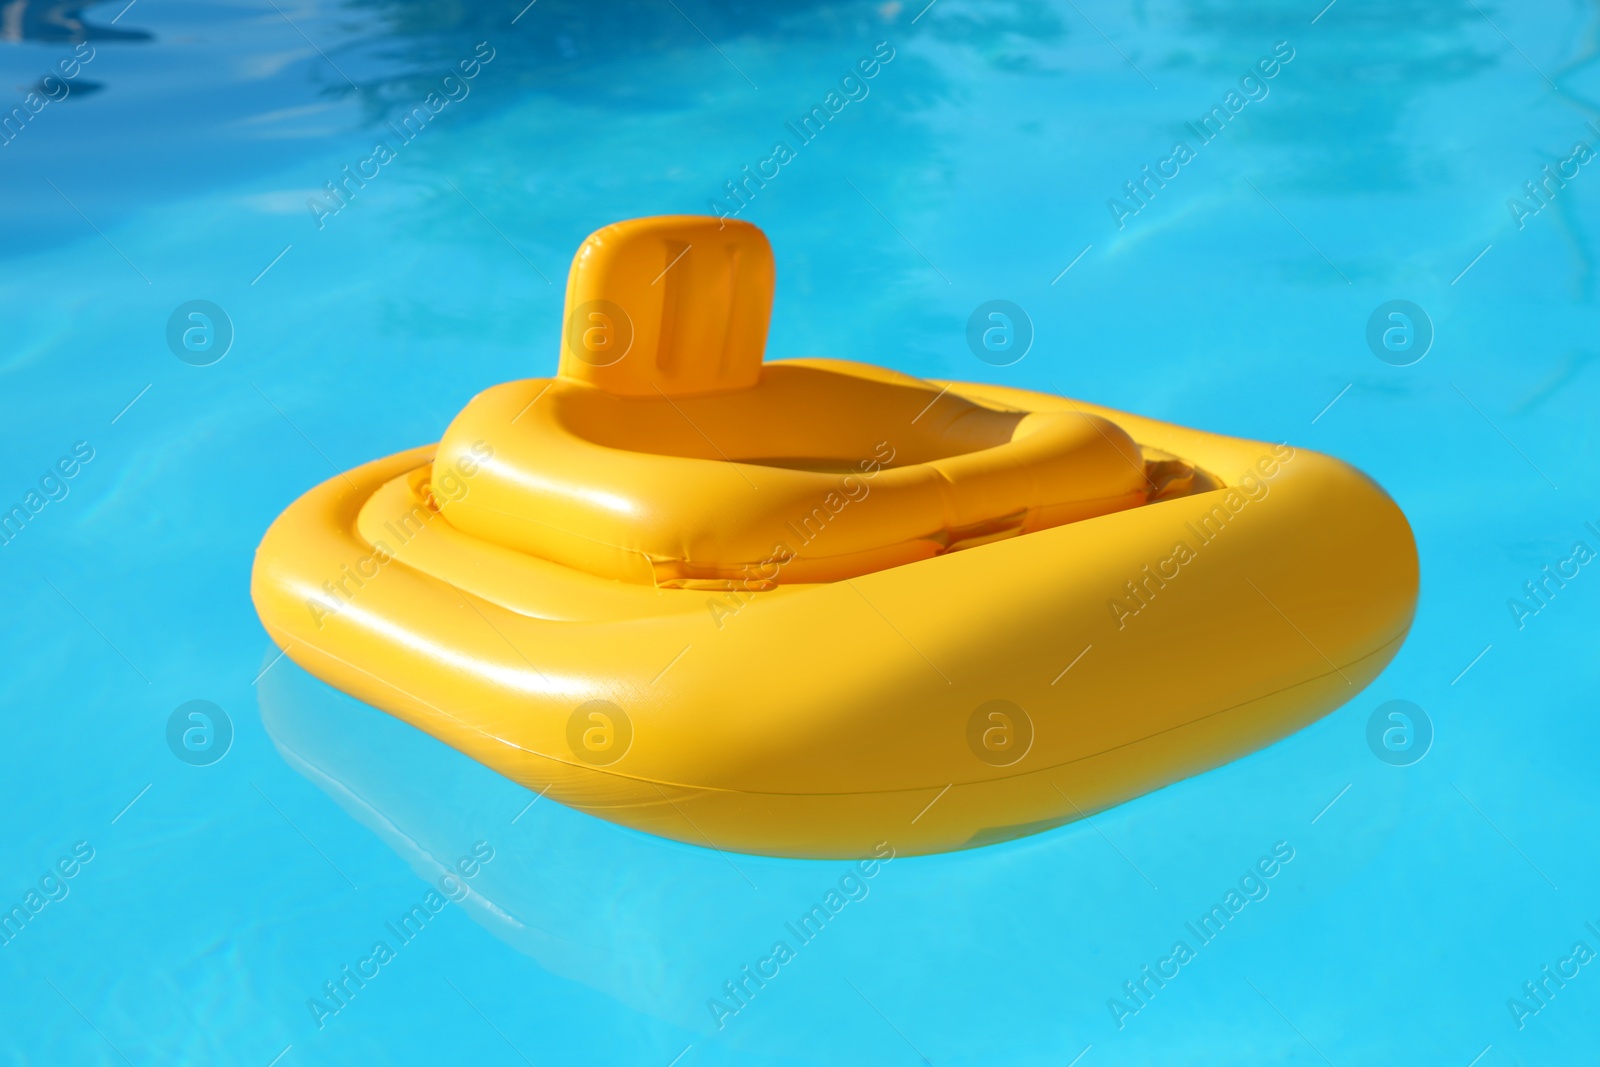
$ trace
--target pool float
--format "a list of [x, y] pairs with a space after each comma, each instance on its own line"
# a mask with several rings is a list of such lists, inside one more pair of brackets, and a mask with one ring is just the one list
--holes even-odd
[[256, 553], [252, 597], [273, 641], [310, 673], [415, 725], [541, 795], [640, 830], [722, 850], [808, 857], [864, 856], [886, 841], [902, 856], [983, 845], [1057, 826], [1222, 764], [1280, 739], [1351, 699], [1392, 659], [1408, 631], [1419, 587], [1415, 546], [1405, 517], [1379, 487], [1345, 463], [1300, 448], [1219, 436], [1044, 393], [991, 384], [927, 381], [869, 365], [821, 358], [762, 362], [774, 283], [773, 255], [760, 229], [735, 221], [673, 215], [609, 225], [583, 242], [569, 277], [558, 375], [495, 385], [472, 399], [437, 443], [377, 460], [315, 486], [273, 522]]

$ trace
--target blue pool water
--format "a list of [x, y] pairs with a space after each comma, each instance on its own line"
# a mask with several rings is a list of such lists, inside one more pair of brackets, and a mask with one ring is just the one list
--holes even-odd
[[[1, 502], [39, 507], [0, 550], [3, 621], [0, 907], [25, 909], [0, 946], [0, 1062], [11, 1064], [940, 1064], [1539, 1064], [1588, 1062], [1599, 1016], [1600, 880], [1596, 634], [1600, 567], [1577, 563], [1575, 541], [1598, 551], [1596, 269], [1600, 167], [1573, 146], [1600, 146], [1600, 6], [1579, 1], [1217, 0], [737, 4], [712, 0], [434, 4], [388, 0], [93, 3], [77, 25], [69, 6], [29, 0], [0, 12], [2, 104], [27, 109], [0, 146]], [[1206, 429], [1331, 452], [1371, 473], [1411, 518], [1422, 563], [1422, 598], [1412, 635], [1388, 671], [1345, 708], [1265, 751], [1079, 823], [1007, 845], [879, 864], [824, 929], [742, 1004], [724, 992], [850, 871], [846, 864], [730, 856], [646, 837], [560, 808], [276, 659], [247, 594], [252, 550], [274, 515], [331, 471], [434, 439], [470, 396], [495, 382], [553, 371], [566, 264], [585, 233], [624, 216], [701, 211], [785, 139], [795, 154], [740, 212], [772, 237], [780, 280], [768, 354], [857, 357], [907, 371], [1044, 388]], [[1036, 339], [1020, 363], [994, 367], [967, 348], [967, 316], [991, 298], [1022, 306]], [[234, 337], [224, 359], [195, 367], [168, 348], [168, 318], [194, 299], [221, 307]], [[168, 719], [194, 699], [220, 707], [232, 734], [222, 759], [196, 767], [169, 745]], [[1369, 744], [1369, 718], [1391, 699], [1420, 707], [1433, 737], [1420, 761]], [[883, 41], [893, 56], [810, 144], [788, 129]], [[1425, 358], [1368, 345], [1368, 318], [1389, 300], [1412, 301]], [[1209, 943], [1189, 929], [1266, 857], [1273, 873]], [[335, 212], [317, 192], [372, 157], [381, 138], [394, 155]], [[450, 102], [409, 142], [383, 123], [433, 92]], [[443, 82], [483, 41], [492, 55], [468, 81]], [[1189, 129], [1217, 106], [1231, 117], [1208, 142]], [[61, 80], [82, 39], [94, 56]]]

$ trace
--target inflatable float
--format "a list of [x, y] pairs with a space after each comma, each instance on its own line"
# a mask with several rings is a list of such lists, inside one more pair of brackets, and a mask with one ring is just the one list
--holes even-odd
[[926, 381], [865, 364], [819, 359], [762, 362], [775, 275], [766, 237], [748, 223], [676, 215], [609, 225], [584, 241], [569, 277], [558, 375], [497, 385], [473, 398], [437, 443], [371, 462], [311, 489], [272, 523], [257, 552], [251, 593], [271, 638], [309, 672], [431, 734], [541, 795], [637, 829], [721, 850], [808, 857], [861, 857], [886, 841], [902, 856], [1004, 841], [1080, 818], [1271, 744], [1351, 699], [1392, 659], [1409, 628], [1419, 587], [1415, 545], [1403, 514], [1373, 482], [1342, 462], [1298, 448], [1219, 436], [1052, 395], [995, 385]]

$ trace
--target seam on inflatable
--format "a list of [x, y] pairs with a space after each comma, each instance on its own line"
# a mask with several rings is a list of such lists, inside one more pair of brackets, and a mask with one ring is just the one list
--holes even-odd
[[[1059, 763], [1006, 776], [952, 783], [965, 786], [994, 784], [1032, 775], [1049, 773], [1178, 731], [1296, 689], [1318, 683], [1383, 653], [1403, 641], [1410, 628], [1410, 621], [1396, 635], [1372, 651], [1347, 661], [1335, 669], [1212, 712], [1125, 743]], [[496, 741], [515, 751], [582, 772], [597, 774], [647, 785], [674, 789], [689, 793], [700, 792], [755, 796], [819, 798], [921, 793], [941, 786], [936, 784], [884, 790], [854, 790], [846, 792], [783, 792], [685, 784], [616, 772], [566, 760], [519, 746], [503, 738], [493, 737]], [[429, 707], [435, 705], [371, 674], [363, 671], [386, 687]], [[492, 736], [473, 730], [479, 736]], [[446, 715], [453, 723], [460, 721]]]

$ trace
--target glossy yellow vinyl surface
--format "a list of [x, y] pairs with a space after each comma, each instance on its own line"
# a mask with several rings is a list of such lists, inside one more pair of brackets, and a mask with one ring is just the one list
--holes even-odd
[[[1150, 489], [1139, 448], [1115, 423], [1075, 411], [998, 411], [905, 376], [890, 376], [865, 365], [816, 360], [768, 365], [758, 384], [740, 393], [693, 397], [619, 397], [563, 378], [505, 383], [479, 394], [452, 424], [439, 447], [442, 462], [478, 467], [461, 499], [440, 502], [449, 524], [478, 538], [608, 577], [647, 584], [831, 581], [929, 557], [963, 542], [1018, 534], [1146, 503]], [[870, 499], [871, 520], [833, 523], [833, 517]]]
[[[1419, 580], [1410, 529], [1394, 503], [1360, 472], [1315, 452], [1213, 435], [1054, 396], [986, 385], [927, 382], [860, 365], [804, 359], [740, 369], [755, 317], [740, 302], [770, 291], [771, 254], [752, 226], [695, 262], [706, 229], [668, 219], [607, 227], [602, 253], [581, 251], [569, 289], [590, 301], [611, 299], [611, 328], [643, 298], [586, 286], [585, 264], [607, 256], [636, 289], [692, 265], [649, 344], [632, 325], [632, 376], [620, 391], [564, 370], [556, 379], [498, 385], [473, 400], [438, 445], [377, 460], [310, 490], [272, 524], [257, 554], [252, 594], [271, 636], [306, 669], [560, 802], [654, 833], [724, 849], [801, 856], [857, 856], [884, 839], [906, 854], [998, 841], [1072, 820], [1238, 757], [1290, 733], [1353, 697], [1394, 655], [1411, 621]], [[667, 372], [652, 362], [652, 343], [686, 329]], [[690, 370], [707, 337], [727, 337], [712, 367]]]

